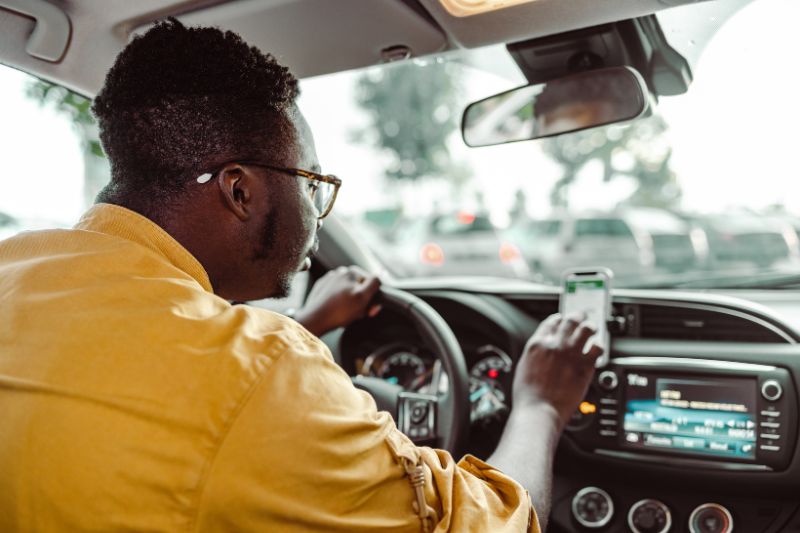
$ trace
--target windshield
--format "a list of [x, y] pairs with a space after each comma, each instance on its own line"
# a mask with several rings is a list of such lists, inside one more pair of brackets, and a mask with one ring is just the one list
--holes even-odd
[[[614, 270], [616, 286], [691, 287], [791, 287], [800, 285], [800, 188], [795, 131], [800, 121], [800, 74], [795, 66], [793, 31], [800, 14], [797, 0], [721, 0], [668, 9], [657, 14], [667, 39], [692, 65], [694, 80], [687, 94], [660, 98], [652, 116], [627, 123], [544, 139], [469, 149], [460, 137], [460, 117], [467, 104], [527, 83], [504, 46], [463, 51], [304, 80], [299, 104], [313, 130], [322, 169], [344, 180], [333, 212], [391, 273], [401, 277], [475, 275], [556, 283], [565, 269], [600, 265]], [[0, 128], [0, 150], [4, 163], [0, 201], [0, 240], [21, 230], [73, 225], [109, 179], [108, 162], [103, 156], [88, 100], [9, 68], [0, 67], [0, 110], [6, 127]]]
[[659, 99], [654, 115], [628, 124], [598, 128], [548, 139], [469, 149], [460, 137], [460, 115], [468, 103], [527, 83], [503, 46], [488, 48], [304, 80], [300, 104], [311, 125], [323, 168], [344, 178], [335, 212], [396, 276], [487, 275], [556, 283], [565, 269], [591, 265], [612, 268], [618, 286], [671, 285], [729, 275], [741, 279], [772, 272], [799, 272], [800, 199], [794, 142], [800, 109], [794, 102], [800, 89], [800, 77], [793, 65], [793, 27], [800, 14], [800, 5], [793, 0], [724, 1], [674, 8], [657, 15], [668, 41], [691, 62], [694, 80], [687, 94]]

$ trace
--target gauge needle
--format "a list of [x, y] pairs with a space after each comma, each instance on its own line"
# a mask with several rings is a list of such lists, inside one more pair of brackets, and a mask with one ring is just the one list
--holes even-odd
[[480, 398], [481, 398], [484, 393], [489, 389], [488, 385], [484, 384], [483, 384], [480, 388], [469, 395], [470, 402], [474, 402]]

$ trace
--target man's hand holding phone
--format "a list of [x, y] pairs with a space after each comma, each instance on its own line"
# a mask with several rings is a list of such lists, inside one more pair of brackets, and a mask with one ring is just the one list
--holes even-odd
[[530, 406], [551, 407], [557, 415], [560, 429], [564, 428], [580, 402], [584, 397], [593, 376], [596, 359], [603, 354], [604, 348], [594, 344], [587, 346], [587, 342], [596, 332], [595, 326], [586, 320], [586, 316], [581, 314], [570, 314], [564, 317], [558, 314], [551, 316], [542, 322], [527, 344], [520, 360], [514, 377], [513, 396], [514, 407], [524, 408]]

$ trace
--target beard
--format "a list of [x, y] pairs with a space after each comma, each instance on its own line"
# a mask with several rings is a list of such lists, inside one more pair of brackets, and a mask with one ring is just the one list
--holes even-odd
[[[268, 298], [284, 298], [290, 295], [294, 277], [298, 269], [298, 265], [301, 257], [312, 257], [318, 241], [315, 237], [315, 246], [309, 251], [304, 250], [302, 242], [298, 239], [294, 239], [291, 231], [281, 231], [278, 227], [278, 219], [277, 214], [275, 209], [265, 216], [260, 233], [260, 238], [254, 247], [253, 256], [254, 260], [265, 262], [272, 271], [274, 284]], [[284, 234], [288, 242], [278, 242], [278, 234]]]

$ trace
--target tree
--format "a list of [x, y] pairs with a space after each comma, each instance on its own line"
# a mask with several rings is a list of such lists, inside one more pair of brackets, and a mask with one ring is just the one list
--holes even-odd
[[562, 175], [551, 190], [551, 202], [554, 206], [567, 207], [569, 186], [574, 182], [580, 170], [590, 161], [597, 160], [602, 164], [604, 182], [608, 182], [615, 178], [625, 176], [632, 178], [637, 182], [637, 188], [625, 202], [631, 205], [667, 208], [674, 207], [680, 202], [681, 190], [670, 164], [672, 153], [664, 135], [668, 128], [667, 123], [659, 116], [655, 115], [647, 118], [638, 120], [627, 126], [612, 126], [592, 129], [545, 139], [542, 145], [545, 152], [563, 167]]
[[91, 100], [61, 86], [40, 80], [35, 80], [28, 84], [26, 91], [27, 96], [43, 105], [50, 105], [58, 112], [69, 118], [80, 140], [83, 154], [84, 166], [84, 201], [87, 206], [92, 204], [98, 192], [109, 180], [110, 176], [109, 165], [101, 146], [97, 124], [90, 110]]
[[462, 165], [454, 165], [447, 144], [460, 119], [457, 98], [460, 75], [459, 66], [449, 62], [435, 62], [422, 66], [407, 61], [387, 68], [368, 71], [357, 80], [357, 104], [366, 111], [370, 118], [369, 124], [366, 128], [353, 132], [353, 141], [371, 143], [389, 152], [394, 160], [386, 171], [386, 177], [392, 180], [414, 181], [432, 177], [443, 177], [462, 182], [468, 172]]

